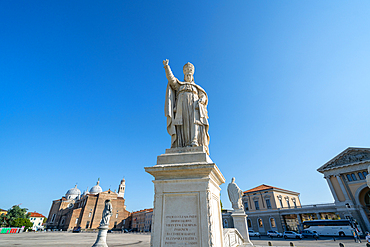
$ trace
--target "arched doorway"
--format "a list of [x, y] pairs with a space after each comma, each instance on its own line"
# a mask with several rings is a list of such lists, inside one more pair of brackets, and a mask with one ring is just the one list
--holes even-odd
[[361, 203], [364, 207], [365, 205], [365, 211], [370, 222], [370, 190], [367, 190], [367, 192], [361, 193], [360, 194], [361, 197], [361, 194], [363, 194], [363, 198], [360, 198], [360, 202], [364, 202], [362, 203]]
[[364, 197], [365, 206], [370, 207], [370, 191], [366, 192], [366, 193]]
[[365, 183], [356, 190], [355, 197], [356, 202], [358, 206], [359, 206], [358, 211], [360, 214], [363, 221], [362, 224], [359, 222], [363, 230], [370, 230], [370, 189], [367, 185], [366, 183]]
[[358, 199], [360, 204], [365, 207], [369, 210], [370, 210], [370, 190], [367, 186], [365, 187], [364, 185], [364, 188], [359, 188]]

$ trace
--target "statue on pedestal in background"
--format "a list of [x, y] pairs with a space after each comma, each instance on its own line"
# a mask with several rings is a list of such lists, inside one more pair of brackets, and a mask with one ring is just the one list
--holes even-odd
[[167, 130], [171, 137], [171, 148], [204, 146], [209, 155], [208, 147], [210, 138], [208, 132], [209, 127], [208, 120], [207, 106], [208, 102], [208, 97], [205, 91], [201, 87], [194, 83], [194, 77], [193, 77], [195, 69], [193, 64], [189, 63], [185, 64], [183, 68], [184, 76], [184, 80], [183, 82], [177, 79], [173, 74], [169, 65], [169, 60], [167, 59], [163, 61], [163, 62], [168, 82], [166, 93], [165, 108], [165, 115], [167, 118]]
[[242, 191], [235, 182], [235, 178], [233, 176], [232, 180], [231, 184], [230, 182], [227, 188], [228, 194], [230, 201], [232, 204], [232, 208], [235, 210], [243, 210], [242, 199], [243, 193]]
[[112, 216], [112, 205], [110, 201], [110, 199], [109, 199], [105, 201], [105, 207], [103, 211], [102, 218], [101, 223], [100, 221], [100, 226], [109, 225], [109, 221], [111, 216]]
[[233, 219], [234, 223], [234, 226], [239, 232], [243, 237], [244, 245], [243, 246], [249, 245], [254, 246], [252, 242], [250, 241], [248, 227], [247, 220], [247, 216], [244, 211], [244, 208], [242, 203], [242, 199], [243, 193], [242, 191], [235, 182], [235, 178], [233, 176], [231, 183], [229, 183], [227, 190], [230, 201], [232, 204], [232, 208], [234, 209], [231, 215]]
[[110, 217], [112, 216], [112, 210], [113, 212], [111, 201], [110, 203], [110, 199], [107, 199], [105, 202], [105, 207], [102, 214], [102, 219], [98, 228], [99, 230], [96, 242], [95, 243], [92, 247], [108, 247], [107, 243], [106, 242], [107, 233], [109, 226]]

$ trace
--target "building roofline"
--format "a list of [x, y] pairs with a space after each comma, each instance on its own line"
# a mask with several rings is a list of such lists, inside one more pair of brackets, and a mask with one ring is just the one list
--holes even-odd
[[243, 194], [245, 194], [257, 192], [268, 190], [280, 191], [290, 193], [297, 194], [299, 195], [300, 193], [288, 190], [283, 189], [276, 187], [264, 184], [261, 185], [256, 187], [249, 190], [243, 192]]
[[40, 217], [45, 218], [45, 216], [39, 213], [35, 212], [27, 212], [30, 213], [30, 217]]
[[351, 163], [341, 165], [332, 167], [328, 166], [330, 165], [335, 161], [337, 160], [352, 150], [361, 150], [366, 151], [364, 150], [369, 150], [369, 148], [353, 147], [347, 147], [347, 148], [335, 156], [317, 169], [318, 172], [323, 173], [326, 171], [338, 168], [343, 167], [357, 163], [362, 163], [366, 161], [368, 162], [368, 160]]

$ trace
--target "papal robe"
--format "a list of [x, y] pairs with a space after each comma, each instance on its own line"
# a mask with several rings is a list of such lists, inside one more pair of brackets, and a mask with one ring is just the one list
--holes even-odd
[[[169, 66], [165, 66], [168, 83], [166, 92], [165, 109], [165, 115], [167, 118], [167, 130], [171, 137], [171, 148], [182, 147], [191, 147], [195, 142], [199, 146], [204, 146], [209, 155], [208, 147], [210, 138], [208, 132], [209, 127], [208, 120], [207, 106], [208, 102], [208, 97], [204, 89], [194, 83], [194, 81], [190, 82], [182, 82], [173, 76]], [[199, 99], [202, 99], [204, 103], [199, 103]]]

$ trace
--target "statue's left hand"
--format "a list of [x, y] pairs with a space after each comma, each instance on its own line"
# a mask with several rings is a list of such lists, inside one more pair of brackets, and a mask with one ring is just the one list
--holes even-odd
[[169, 64], [169, 60], [167, 59], [165, 60], [163, 60], [163, 65], [166, 66]]

